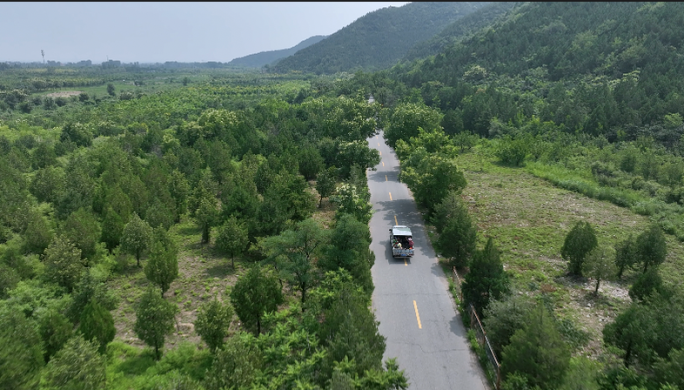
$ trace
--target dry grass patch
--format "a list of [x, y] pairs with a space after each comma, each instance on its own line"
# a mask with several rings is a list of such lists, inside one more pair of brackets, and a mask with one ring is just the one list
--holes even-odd
[[[591, 340], [580, 353], [595, 356], [602, 351], [602, 330], [604, 325], [615, 317], [630, 301], [627, 290], [640, 271], [627, 271], [622, 280], [602, 281], [598, 297], [594, 296], [595, 280], [583, 278], [575, 280], [566, 276], [567, 264], [560, 256], [560, 250], [567, 234], [577, 221], [587, 221], [594, 227], [600, 245], [612, 246], [616, 243], [627, 238], [630, 233], [635, 236], [645, 230], [649, 223], [648, 218], [605, 201], [600, 201], [556, 187], [544, 180], [527, 173], [524, 169], [499, 166], [488, 156], [483, 156], [477, 149], [471, 153], [460, 155], [457, 160], [468, 182], [462, 196], [478, 229], [478, 244], [481, 248], [488, 237], [493, 237], [497, 246], [500, 250], [505, 269], [509, 272], [515, 289], [531, 295], [546, 293], [555, 304], [559, 315], [574, 322], [591, 335]], [[662, 277], [671, 283], [682, 281], [683, 272], [679, 266], [684, 247], [674, 237], [668, 236], [668, 258], [661, 268]]]

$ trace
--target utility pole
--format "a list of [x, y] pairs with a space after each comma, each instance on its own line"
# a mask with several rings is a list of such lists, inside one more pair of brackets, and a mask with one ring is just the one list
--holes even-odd
[[45, 63], [44, 55], [44, 51], [45, 50], [41, 49], [41, 54], [43, 59], [43, 63]]

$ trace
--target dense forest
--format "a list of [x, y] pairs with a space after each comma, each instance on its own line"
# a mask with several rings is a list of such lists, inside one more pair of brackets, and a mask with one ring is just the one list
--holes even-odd
[[486, 5], [488, 3], [468, 2], [424, 3], [419, 2], [407, 4], [401, 7], [388, 7], [369, 13], [331, 35], [324, 40], [279, 61], [274, 65], [266, 68], [275, 73], [286, 73], [290, 71], [309, 72], [319, 74], [355, 71], [359, 69], [372, 70], [387, 68], [393, 65], [405, 55], [415, 44], [428, 39], [456, 20], [465, 16]]
[[426, 41], [415, 44], [404, 56], [403, 60], [413, 60], [426, 57], [440, 53], [445, 48], [467, 37], [480, 29], [489, 25], [499, 17], [505, 15], [511, 8], [523, 3], [509, 2], [491, 2], [468, 14], [448, 25], [438, 33]]
[[266, 65], [271, 64], [283, 58], [293, 55], [298, 51], [317, 43], [326, 38], [326, 36], [318, 35], [309, 38], [288, 49], [275, 50], [262, 52], [257, 53], [233, 59], [227, 65], [239, 67], [260, 68]]
[[[330, 80], [316, 90], [303, 78], [198, 71], [182, 76], [158, 68], [155, 76], [133, 83], [128, 73], [108, 74], [100, 78], [90, 69], [95, 85], [47, 93], [31, 88], [5, 90], [7, 96], [27, 96], [16, 101], [4, 100], [0, 131], [0, 389], [106, 388], [137, 389], [313, 388], [406, 389], [407, 379], [393, 360], [382, 363], [385, 344], [369, 306], [373, 285], [369, 270], [374, 262], [367, 223], [370, 216], [365, 169], [378, 163], [379, 155], [368, 148], [366, 138], [375, 131], [374, 109], [363, 95], [338, 93]], [[76, 77], [68, 68], [48, 76], [39, 70], [14, 68], [3, 73], [2, 85], [19, 85], [27, 79], [67, 80]]]

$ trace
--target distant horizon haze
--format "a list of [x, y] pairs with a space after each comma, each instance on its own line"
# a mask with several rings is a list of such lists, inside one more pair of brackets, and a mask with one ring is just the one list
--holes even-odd
[[0, 41], [0, 62], [20, 62], [29, 63], [53, 61], [65, 63], [90, 60], [94, 65], [114, 59], [125, 63], [151, 64], [169, 62], [229, 62], [233, 59], [265, 51], [288, 49], [315, 35], [331, 35], [370, 12], [391, 6], [403, 6], [408, 2], [348, 2], [278, 3], [258, 2], [254, 3], [234, 2], [164, 2], [160, 3], [94, 2], [73, 3], [69, 2], [46, 3], [42, 2], [2, 2], [0, 6], [0, 33], [11, 38]]

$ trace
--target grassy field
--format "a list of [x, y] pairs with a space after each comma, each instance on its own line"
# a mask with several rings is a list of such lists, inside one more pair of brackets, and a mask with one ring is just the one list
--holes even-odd
[[[566, 276], [567, 264], [559, 254], [566, 235], [577, 221], [587, 221], [594, 227], [600, 245], [612, 246], [632, 234], [639, 235], [649, 224], [648, 218], [608, 202], [596, 200], [554, 186], [546, 180], [533, 176], [524, 168], [511, 168], [498, 165], [495, 158], [477, 146], [471, 152], [460, 155], [457, 160], [469, 183], [462, 194], [469, 207], [470, 214], [478, 228], [478, 247], [482, 248], [487, 238], [492, 236], [500, 251], [505, 268], [510, 275], [513, 288], [520, 293], [534, 295], [544, 292], [554, 301], [558, 317], [573, 322], [578, 329], [588, 332], [590, 339], [582, 349], [581, 354], [595, 357], [603, 351], [601, 331], [604, 325], [631, 302], [627, 290], [639, 272], [628, 270], [621, 280], [614, 279], [601, 283], [598, 297], [594, 296], [595, 281], [587, 278], [577, 279]], [[661, 275], [666, 283], [678, 285], [682, 279], [681, 262], [684, 246], [674, 236], [666, 235], [668, 246], [668, 258], [661, 268]]]

